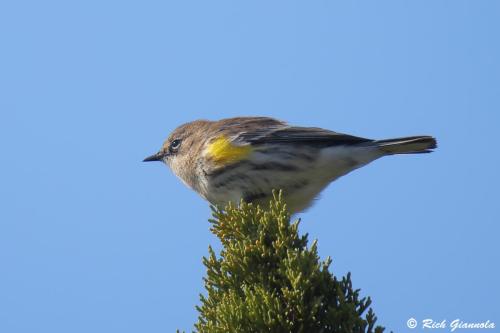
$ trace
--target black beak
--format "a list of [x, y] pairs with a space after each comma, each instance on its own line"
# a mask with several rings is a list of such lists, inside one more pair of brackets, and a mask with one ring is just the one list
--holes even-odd
[[158, 153], [155, 154], [150, 156], [144, 159], [143, 162], [160, 161], [162, 160], [163, 156], [162, 154]]

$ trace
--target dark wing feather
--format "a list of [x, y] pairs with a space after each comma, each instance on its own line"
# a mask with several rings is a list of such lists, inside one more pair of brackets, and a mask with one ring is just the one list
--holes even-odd
[[266, 135], [255, 140], [250, 140], [252, 144], [269, 143], [294, 143], [307, 144], [324, 147], [330, 146], [360, 144], [360, 143], [371, 142], [372, 140], [327, 130], [313, 127], [289, 127], [287, 128], [279, 129], [269, 133]]
[[289, 126], [285, 123], [276, 121], [270, 118], [253, 118], [252, 126], [247, 127], [245, 131], [239, 133], [234, 139], [235, 142], [245, 143], [249, 143], [253, 145], [266, 144], [287, 144], [292, 143], [323, 147], [342, 145], [349, 145], [365, 143], [374, 141], [369, 139], [363, 138], [314, 127], [299, 127]]
[[250, 144], [254, 145], [265, 144], [288, 144], [292, 143], [299, 144], [323, 147], [342, 145], [351, 145], [371, 142], [374, 140], [354, 136], [314, 127], [301, 127], [289, 126], [284, 122], [268, 117], [236, 117], [221, 120], [215, 123], [216, 133], [219, 132], [231, 137], [234, 142], [238, 144]]

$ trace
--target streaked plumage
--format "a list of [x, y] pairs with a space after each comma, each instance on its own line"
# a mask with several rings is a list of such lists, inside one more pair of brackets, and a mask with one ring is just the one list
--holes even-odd
[[228, 201], [239, 202], [242, 197], [247, 202], [268, 203], [273, 189], [283, 189], [290, 212], [297, 212], [307, 208], [318, 194], [331, 182], [357, 168], [385, 155], [429, 152], [436, 147], [436, 140], [429, 136], [417, 136], [385, 140], [373, 140], [349, 135], [314, 127], [303, 127], [291, 126], [281, 121], [266, 117], [240, 117], [214, 121], [198, 120], [183, 125], [174, 130], [158, 153], [144, 161], [160, 160], [166, 163], [180, 179], [212, 204], [225, 205]]

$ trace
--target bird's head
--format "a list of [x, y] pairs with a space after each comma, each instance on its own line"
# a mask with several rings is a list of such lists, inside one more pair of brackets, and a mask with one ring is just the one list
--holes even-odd
[[200, 155], [200, 151], [206, 139], [210, 122], [202, 120], [197, 120], [180, 126], [173, 131], [167, 138], [159, 151], [143, 160], [145, 162], [159, 161], [164, 163], [169, 166], [172, 171], [185, 182], [192, 187], [196, 176], [195, 172], [197, 167], [197, 160]]

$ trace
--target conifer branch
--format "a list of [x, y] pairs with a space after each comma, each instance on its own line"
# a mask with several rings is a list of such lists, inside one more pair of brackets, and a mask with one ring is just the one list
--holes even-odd
[[375, 325], [377, 318], [370, 306], [372, 300], [368, 297], [359, 298], [360, 289], [353, 289], [350, 272], [339, 280], [329, 272], [331, 258], [321, 261], [317, 252], [316, 240], [308, 247], [307, 235], [299, 236], [298, 230], [299, 220], [292, 223], [281, 194], [274, 193], [274, 198], [267, 209], [242, 202], [237, 206], [230, 204], [224, 209], [213, 208], [213, 219], [210, 220], [211, 230], [221, 241], [223, 248], [218, 257], [210, 246], [208, 256], [202, 259], [207, 271], [205, 282], [206, 295], [200, 295], [201, 304], [196, 307], [199, 312], [198, 321], [195, 326], [196, 331], [201, 333], [254, 332], [293, 332], [382, 333], [385, 329]]

